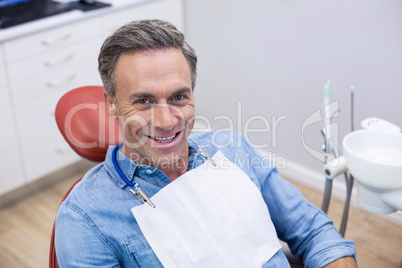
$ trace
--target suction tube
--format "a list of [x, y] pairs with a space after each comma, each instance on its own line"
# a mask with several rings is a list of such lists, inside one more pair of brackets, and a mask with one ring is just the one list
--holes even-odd
[[[321, 209], [322, 210], [326, 213], [328, 212], [332, 191], [333, 178], [342, 173], [345, 172], [346, 164], [343, 157], [339, 158], [338, 148], [337, 147], [335, 143], [334, 143], [331, 138], [332, 147], [332, 151], [335, 156], [334, 160], [328, 162], [328, 159], [326, 159], [326, 163], [323, 168], [326, 179], [325, 182], [325, 186], [322, 204]], [[325, 130], [322, 130], [322, 134], [326, 137], [326, 133]]]

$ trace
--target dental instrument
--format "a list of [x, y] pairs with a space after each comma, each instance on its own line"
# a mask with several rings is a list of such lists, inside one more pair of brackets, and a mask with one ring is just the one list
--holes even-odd
[[[337, 169], [339, 170], [336, 174], [332, 174], [327, 170], [323, 170], [326, 176], [324, 194], [321, 208], [325, 213], [329, 213], [328, 212], [332, 191], [333, 178], [343, 173], [344, 175], [346, 186], [346, 196], [342, 218], [341, 223], [339, 231], [343, 237], [345, 235], [349, 212], [350, 202], [351, 198], [354, 179], [352, 175], [347, 173], [347, 171], [343, 169]], [[323, 92], [324, 98], [325, 120], [325, 125], [321, 132], [325, 138], [325, 142], [324, 147], [325, 156], [324, 165], [339, 166], [345, 167], [346, 165], [342, 158], [339, 157], [338, 149], [334, 141], [332, 140], [330, 126], [331, 120], [333, 116], [330, 115], [329, 94], [330, 84], [330, 80], [325, 84]], [[351, 130], [353, 133], [354, 127], [354, 86], [351, 86]]]

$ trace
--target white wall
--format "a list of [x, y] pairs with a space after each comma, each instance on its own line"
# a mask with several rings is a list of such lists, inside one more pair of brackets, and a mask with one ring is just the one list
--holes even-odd
[[[196, 93], [196, 107], [198, 114], [210, 118], [214, 129], [230, 127], [226, 119], [212, 120], [215, 116], [226, 115], [233, 119], [235, 129], [244, 128], [246, 121], [256, 115], [262, 116], [270, 122], [271, 132], [255, 133], [248, 137], [256, 144], [270, 144], [268, 150], [277, 154], [290, 162], [294, 162], [314, 170], [321, 171], [322, 161], [314, 157], [304, 148], [302, 141], [302, 125], [309, 116], [323, 107], [322, 90], [325, 83], [331, 79], [330, 99], [339, 103], [340, 115], [333, 120], [335, 133], [338, 125], [340, 139], [350, 131], [350, 86], [355, 85], [355, 129], [365, 117], [375, 116], [388, 120], [402, 127], [402, 1], [398, 0], [310, 0], [306, 1], [286, 0], [185, 0], [186, 33], [189, 43], [196, 49], [199, 59]], [[318, 121], [305, 129], [305, 144], [320, 152], [323, 139], [320, 133], [323, 123]], [[277, 124], [276, 138], [272, 131], [274, 121], [272, 117], [287, 116]], [[263, 120], [254, 120], [250, 126], [264, 128]], [[238, 101], [241, 101], [241, 111], [238, 111]]]

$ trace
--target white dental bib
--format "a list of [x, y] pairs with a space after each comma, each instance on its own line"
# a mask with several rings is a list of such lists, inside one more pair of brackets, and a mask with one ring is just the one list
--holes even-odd
[[154, 195], [151, 199], [157, 208], [144, 204], [131, 209], [145, 237], [164, 267], [209, 267], [240, 267], [260, 267], [270, 259], [281, 247], [267, 207], [257, 187], [242, 170], [229, 160], [219, 151], [212, 158], [216, 167], [209, 161], [193, 170], [187, 172]]

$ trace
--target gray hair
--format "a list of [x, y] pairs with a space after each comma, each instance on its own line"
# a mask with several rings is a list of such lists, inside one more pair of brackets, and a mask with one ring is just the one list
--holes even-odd
[[196, 73], [197, 57], [194, 50], [184, 40], [184, 35], [174, 26], [167, 22], [159, 20], [138, 20], [129, 23], [123, 26], [105, 40], [101, 48], [98, 60], [98, 69], [105, 88], [106, 93], [113, 98], [115, 97], [116, 78], [115, 74], [116, 64], [121, 54], [129, 54], [149, 50], [173, 48], [179, 48], [183, 53], [189, 65], [191, 71], [192, 89], [194, 90], [196, 79]]

